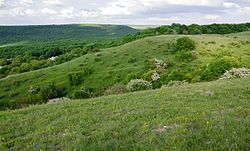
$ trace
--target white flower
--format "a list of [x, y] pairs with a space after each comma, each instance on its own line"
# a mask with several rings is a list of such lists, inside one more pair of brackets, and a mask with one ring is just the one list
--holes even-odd
[[232, 70], [227, 71], [221, 76], [220, 80], [223, 79], [235, 78], [244, 77], [250, 76], [250, 69], [246, 68], [237, 68], [239, 69], [235, 68], [230, 69]]

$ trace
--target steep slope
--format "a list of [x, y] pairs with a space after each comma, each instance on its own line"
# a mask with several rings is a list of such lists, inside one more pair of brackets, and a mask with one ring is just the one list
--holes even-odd
[[102, 97], [95, 99], [73, 101], [50, 104], [39, 105], [17, 110], [7, 111], [0, 111], [0, 149], [3, 150], [249, 150], [250, 118], [250, 78], [243, 78], [241, 79], [221, 80], [212, 82], [191, 84], [178, 87], [164, 88], [157, 90], [132, 93], [122, 95]]
[[[48, 85], [49, 83], [53, 83], [69, 95], [75, 90], [77, 90], [83, 87], [91, 88], [95, 92], [97, 96], [101, 94], [105, 88], [116, 83], [126, 83], [126, 77], [131, 73], [137, 73], [142, 75], [143, 73], [147, 72], [147, 60], [156, 58], [160, 59], [171, 65], [168, 68], [166, 72], [170, 74], [173, 69], [188, 70], [194, 70], [194, 73], [198, 73], [201, 66], [208, 64], [214, 59], [219, 57], [226, 56], [239, 59], [244, 67], [250, 67], [250, 55], [249, 51], [250, 45], [250, 40], [249, 36], [244, 36], [237, 38], [231, 35], [222, 36], [218, 35], [205, 35], [187, 36], [196, 41], [198, 47], [195, 49], [196, 59], [190, 62], [182, 61], [178, 60], [167, 48], [167, 44], [183, 36], [180, 35], [172, 36], [165, 35], [161, 36], [151, 37], [135, 41], [121, 46], [103, 50], [101, 52], [91, 53], [66, 63], [48, 68], [36, 71], [15, 75], [0, 80], [0, 103], [2, 108], [9, 107], [11, 108], [14, 103], [14, 108], [29, 104], [37, 103], [40, 102], [30, 97], [29, 93], [30, 87]], [[81, 84], [75, 86], [71, 86], [68, 77], [70, 73], [81, 72], [87, 69], [91, 69], [92, 74], [83, 78]], [[195, 82], [199, 75], [194, 75], [191, 76], [194, 82]], [[244, 35], [249, 35], [249, 32], [240, 33]]]
[[20, 41], [29, 42], [45, 42], [49, 41], [68, 40], [84, 40], [113, 39], [122, 37], [129, 34], [133, 34], [137, 32], [137, 30], [129, 27], [128, 26], [116, 25], [81, 25], [76, 24], [74, 25], [50, 25], [28, 26], [0, 26], [0, 44], [9, 43], [22, 42]]

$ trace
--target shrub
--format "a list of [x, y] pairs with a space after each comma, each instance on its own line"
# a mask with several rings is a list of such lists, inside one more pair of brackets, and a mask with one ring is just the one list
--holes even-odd
[[159, 60], [155, 58], [156, 59], [152, 59], [146, 60], [145, 59], [146, 69], [152, 69], [153, 70], [157, 68], [166, 69], [167, 69], [168, 65], [169, 67], [170, 65], [161, 60]]
[[75, 99], [84, 99], [92, 97], [91, 96], [91, 90], [84, 87], [83, 87], [79, 90], [77, 90], [72, 93], [72, 98]]
[[38, 93], [40, 91], [40, 87], [32, 85], [31, 85], [28, 91], [29, 93], [34, 94]]
[[101, 58], [100, 57], [96, 57], [94, 60], [97, 62], [101, 61]]
[[42, 87], [41, 86], [40, 95], [43, 100], [47, 100], [59, 97], [63, 96], [62, 95], [60, 91], [54, 84], [55, 83], [51, 83], [47, 85], [46, 85]]
[[208, 66], [203, 66], [201, 70], [201, 80], [204, 81], [209, 81], [217, 79], [224, 73], [228, 70], [229, 70], [233, 67], [237, 67], [238, 65], [238, 63], [232, 59], [226, 58], [220, 58], [222, 59], [217, 59], [210, 64], [206, 65]]
[[125, 94], [124, 93], [128, 92], [128, 90], [126, 86], [122, 84], [116, 84], [112, 86], [107, 88], [104, 92], [104, 95], [121, 94]]
[[147, 90], [154, 88], [153, 87], [151, 83], [141, 79], [134, 79], [130, 81], [127, 86], [128, 90], [132, 91], [136, 91]]
[[250, 76], [250, 69], [246, 68], [240, 68], [236, 69], [238, 68], [234, 68], [230, 70], [225, 72], [221, 77], [220, 79], [225, 79], [234, 78], [245, 77]]
[[142, 78], [147, 81], [158, 81], [160, 78], [160, 76], [156, 71], [152, 70], [150, 71], [149, 71], [143, 74]]
[[134, 63], [138, 60], [134, 57], [132, 57], [128, 59], [128, 63]]
[[125, 81], [125, 83], [129, 83], [131, 80], [140, 78], [140, 73], [130, 73], [126, 76]]
[[180, 51], [179, 53], [178, 51], [177, 57], [182, 61], [190, 61], [194, 60], [195, 57], [194, 56], [192, 52], [188, 51], [189, 52], [184, 51]]
[[174, 43], [173, 50], [174, 52], [181, 51], [189, 51], [194, 50], [196, 46], [195, 42], [191, 39], [187, 37], [182, 37], [184, 38], [179, 38], [175, 44]]
[[74, 73], [70, 73], [69, 72], [68, 77], [70, 84], [71, 85], [78, 85], [82, 83], [83, 81], [84, 74], [81, 72], [76, 72]]
[[163, 84], [166, 84], [171, 81], [181, 81], [185, 80], [185, 75], [184, 71], [176, 69], [175, 71], [175, 69], [170, 72], [172, 73], [164, 74], [161, 79], [161, 80]]

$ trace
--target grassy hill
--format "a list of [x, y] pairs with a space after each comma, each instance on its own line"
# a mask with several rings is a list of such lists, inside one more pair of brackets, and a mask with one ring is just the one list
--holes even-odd
[[103, 97], [95, 99], [82, 100], [78, 100], [53, 104], [47, 104], [27, 107], [23, 109], [7, 111], [0, 111], [0, 149], [3, 150], [111, 150], [249, 150], [250, 128], [250, 106], [249, 102], [250, 98], [250, 78], [222, 80], [211, 82], [191, 84], [178, 87], [164, 88], [152, 91], [146, 91]]
[[128, 26], [116, 25], [84, 25], [77, 24], [73, 25], [48, 25], [26, 26], [0, 26], [0, 44], [4, 44], [20, 42], [45, 42], [63, 40], [93, 40], [112, 39], [119, 38], [129, 34], [133, 34], [137, 32], [137, 30], [129, 27]]
[[[147, 65], [147, 61], [154, 58], [163, 60], [165, 62], [169, 65], [167, 69], [161, 72], [165, 74], [171, 74], [173, 70], [186, 71], [185, 76], [190, 77], [190, 82], [198, 82], [202, 66], [205, 66], [210, 63], [215, 59], [225, 57], [240, 61], [242, 67], [250, 67], [250, 55], [249, 51], [250, 45], [250, 32], [244, 32], [244, 33], [225, 35], [199, 35], [187, 36], [194, 40], [198, 44], [194, 52], [197, 59], [190, 61], [184, 61], [179, 59], [176, 55], [171, 53], [168, 48], [168, 44], [183, 36], [184, 35], [166, 35], [150, 37], [142, 39], [117, 47], [102, 50], [99, 52], [93, 53], [89, 53], [77, 59], [58, 65], [48, 68], [11, 76], [0, 80], [0, 102], [2, 108], [9, 107], [14, 104], [14, 108], [24, 106], [30, 104], [38, 103], [39, 101], [31, 97], [28, 92], [31, 87], [38, 86], [45, 86], [50, 83], [54, 83], [58, 87], [64, 92], [66, 92], [68, 97], [76, 90], [78, 90], [82, 87], [86, 87], [94, 91], [96, 97], [103, 94], [104, 89], [117, 83], [125, 83], [129, 74], [136, 74], [141, 76], [148, 71]], [[70, 73], [81, 72], [87, 69], [91, 69], [91, 75], [83, 78], [81, 84], [71, 86], [68, 77]]]

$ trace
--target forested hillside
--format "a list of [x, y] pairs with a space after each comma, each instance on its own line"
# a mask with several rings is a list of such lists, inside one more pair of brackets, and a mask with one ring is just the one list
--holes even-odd
[[51, 25], [29, 26], [0, 26], [0, 44], [13, 43], [22, 41], [29, 42], [44, 42], [48, 41], [67, 40], [95, 40], [99, 39], [99, 40], [119, 38], [128, 34], [133, 34], [137, 32], [137, 30], [129, 27], [128, 26], [116, 25], [84, 25], [76, 24], [74, 25]]

